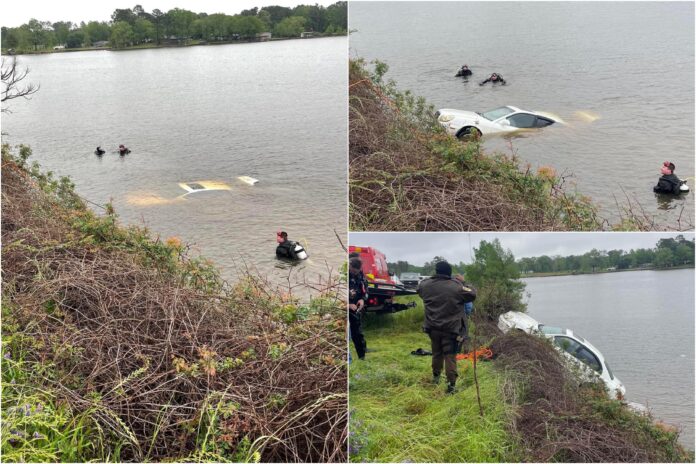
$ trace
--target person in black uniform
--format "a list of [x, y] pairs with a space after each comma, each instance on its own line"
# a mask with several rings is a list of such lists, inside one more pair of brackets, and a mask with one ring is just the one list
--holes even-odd
[[296, 246], [296, 242], [289, 240], [287, 232], [281, 231], [277, 233], [277, 240], [278, 244], [276, 250], [276, 256], [280, 258], [284, 258], [294, 260], [298, 259], [298, 257], [295, 250]]
[[97, 147], [95, 151], [95, 154], [98, 155], [103, 155], [105, 152], [106, 151], [100, 148], [102, 147], [98, 146]]
[[675, 165], [669, 161], [665, 161], [661, 168], [661, 172], [662, 176], [658, 179], [658, 184], [654, 186], [653, 190], [655, 193], [670, 194], [677, 195], [681, 193], [680, 186], [682, 182], [674, 173]]
[[463, 77], [470, 76], [473, 74], [466, 64], [464, 64], [457, 73], [455, 77]]
[[358, 355], [359, 359], [364, 360], [366, 351], [366, 343], [361, 325], [361, 315], [364, 309], [367, 298], [367, 288], [364, 282], [364, 277], [362, 277], [362, 261], [358, 258], [351, 258], [349, 264], [349, 317], [350, 335]]
[[492, 84], [499, 83], [505, 86], [506, 82], [500, 74], [496, 73], [492, 73], [490, 77], [480, 83], [479, 84], [479, 85], [483, 85], [489, 82], [494, 83]]

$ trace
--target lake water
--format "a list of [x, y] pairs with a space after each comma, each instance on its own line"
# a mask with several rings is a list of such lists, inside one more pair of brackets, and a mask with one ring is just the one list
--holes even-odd
[[[619, 212], [614, 197], [624, 204], [627, 196], [660, 224], [675, 224], [680, 212], [693, 219], [694, 194], [677, 199], [658, 198], [652, 191], [663, 161], [669, 160], [676, 164], [676, 174], [694, 185], [694, 2], [447, 2], [352, 2], [349, 11], [350, 28], [357, 30], [350, 37], [351, 56], [383, 60], [391, 67], [387, 75], [401, 87], [427, 98], [435, 107], [483, 111], [504, 105], [555, 113], [568, 122], [568, 126], [552, 126], [544, 130], [507, 139], [493, 138], [485, 142], [486, 149], [511, 153], [509, 142], [519, 158], [533, 167], [552, 165], [559, 174], [573, 173], [578, 192], [591, 196], [602, 206], [603, 216], [615, 221]], [[507, 86], [476, 85], [494, 72], [503, 74]], [[465, 62], [475, 72], [468, 82], [453, 76]]]
[[[227, 278], [235, 278], [238, 268], [253, 268], [277, 283], [285, 283], [291, 266], [275, 260], [276, 231], [283, 229], [308, 248], [310, 259], [292, 269], [291, 282], [305, 277], [314, 281], [329, 268], [336, 270], [346, 257], [333, 231], [338, 231], [345, 244], [346, 216], [347, 41], [346, 37], [259, 43], [115, 52], [95, 51], [20, 57], [20, 64], [31, 67], [30, 79], [42, 86], [31, 101], [11, 101], [11, 114], [2, 117], [5, 142], [31, 144], [34, 160], [61, 175], [70, 175], [77, 185], [78, 194], [101, 205], [111, 199], [124, 223], [145, 224], [162, 237], [178, 236], [218, 264]], [[208, 180], [226, 183], [231, 190], [196, 193], [179, 199], [185, 192], [177, 183]], [[133, 150], [131, 154], [121, 158], [115, 152], [121, 142]], [[260, 181], [252, 187], [238, 180], [237, 176], [250, 176]], [[108, 151], [101, 159], [92, 154], [98, 144]]]
[[605, 274], [549, 277], [524, 279], [527, 285], [528, 299], [528, 313], [538, 321], [549, 325], [570, 328], [585, 338], [602, 352], [614, 373], [625, 384], [627, 399], [649, 406], [656, 417], [683, 429], [680, 441], [690, 449], [694, 448], [694, 270], [621, 272]]

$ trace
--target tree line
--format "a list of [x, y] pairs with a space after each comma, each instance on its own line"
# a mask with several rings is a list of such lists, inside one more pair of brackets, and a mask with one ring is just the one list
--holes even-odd
[[679, 266], [694, 266], [694, 240], [687, 240], [684, 236], [680, 235], [675, 238], [660, 239], [654, 248], [641, 248], [628, 251], [620, 250], [607, 251], [594, 249], [581, 255], [559, 256], [550, 257], [545, 255], [537, 257], [523, 258], [518, 261], [520, 271], [525, 274], [534, 273], [592, 273], [609, 269], [621, 270], [647, 268], [658, 268], [662, 269]]
[[[654, 248], [641, 248], [629, 251], [619, 250], [613, 250], [607, 251], [594, 249], [581, 255], [559, 256], [544, 256], [524, 258], [510, 261], [511, 252], [502, 250], [498, 245], [499, 252], [506, 257], [508, 266], [515, 266], [520, 274], [543, 273], [589, 273], [601, 271], [613, 268], [617, 270], [636, 269], [649, 267], [660, 268], [667, 268], [679, 266], [694, 266], [694, 240], [688, 240], [682, 234], [674, 238], [660, 239]], [[407, 272], [415, 272], [421, 275], [434, 275], [435, 263], [446, 259], [440, 256], [436, 256], [421, 266], [417, 266], [407, 261], [399, 261], [388, 263], [389, 270], [397, 275]], [[450, 262], [455, 272], [467, 274], [471, 267], [460, 260], [459, 264]], [[488, 246], [487, 242], [482, 241], [480, 246], [486, 250]]]
[[95, 46], [100, 43], [107, 43], [116, 49], [145, 44], [180, 43], [195, 40], [209, 42], [222, 42], [254, 39], [260, 33], [271, 32], [273, 36], [286, 38], [299, 37], [302, 32], [308, 31], [328, 35], [345, 34], [347, 29], [347, 1], [340, 1], [327, 7], [316, 5], [299, 5], [293, 8], [278, 6], [257, 7], [243, 11], [236, 15], [197, 13], [185, 9], [175, 8], [165, 12], [155, 9], [147, 13], [140, 4], [131, 9], [115, 9], [109, 22], [91, 21], [78, 24], [68, 21], [40, 21], [33, 18], [19, 27], [1, 27], [2, 49], [14, 49], [17, 53], [50, 49], [56, 46], [75, 49]]

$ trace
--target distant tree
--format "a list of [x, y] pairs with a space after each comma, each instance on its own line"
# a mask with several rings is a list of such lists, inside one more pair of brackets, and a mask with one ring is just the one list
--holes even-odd
[[66, 43], [66, 48], [78, 48], [82, 47], [85, 40], [85, 33], [80, 30], [76, 30], [70, 32], [67, 38]]
[[197, 18], [197, 15], [191, 11], [179, 8], [175, 8], [166, 12], [166, 18], [167, 34], [170, 36], [174, 36], [180, 38], [185, 38], [190, 36], [190, 27]]
[[655, 254], [654, 261], [654, 265], [659, 268], [663, 268], [670, 267], [674, 265], [674, 254], [669, 247], [658, 248]]
[[112, 27], [110, 41], [112, 47], [117, 48], [124, 48], [132, 44], [134, 37], [133, 29], [130, 24], [124, 21], [116, 22]]
[[38, 50], [39, 46], [45, 46], [47, 41], [47, 31], [44, 24], [36, 19], [32, 18], [26, 25], [31, 35], [31, 39], [34, 50]]
[[25, 81], [30, 71], [28, 67], [23, 69], [19, 69], [17, 57], [15, 56], [9, 59], [2, 57], [1, 74], [1, 78], [3, 85], [2, 96], [1, 100], [2, 106], [1, 112], [5, 113], [10, 112], [5, 103], [10, 100], [18, 98], [30, 99], [31, 96], [39, 90], [39, 86]]
[[479, 312], [494, 320], [501, 314], [508, 311], [526, 311], [526, 306], [522, 301], [525, 285], [520, 279], [521, 275], [519, 268], [511, 251], [503, 249], [497, 238], [491, 242], [481, 241], [478, 248], [474, 250], [475, 259], [473, 263], [467, 267], [465, 276], [466, 280], [474, 285], [478, 291], [478, 296], [475, 304]]
[[263, 8], [261, 11], [265, 11], [269, 14], [271, 22], [271, 27], [277, 24], [285, 18], [292, 15], [292, 9], [287, 7], [279, 6], [268, 6]]
[[347, 2], [343, 1], [340, 1], [327, 7], [326, 12], [326, 19], [329, 25], [335, 26], [337, 32], [345, 31], [347, 28]]
[[281, 37], [298, 37], [305, 29], [306, 18], [299, 16], [291, 16], [284, 19], [278, 24], [276, 26], [274, 32], [275, 35]]
[[149, 20], [142, 18], [137, 18], [133, 27], [133, 31], [134, 41], [137, 43], [141, 43], [149, 41], [155, 39], [155, 27]]
[[241, 13], [242, 16], [256, 16], [259, 10], [258, 7], [253, 7], [255, 8], [244, 10]]
[[108, 24], [104, 22], [91, 21], [82, 28], [86, 35], [86, 39], [88, 39], [89, 43], [92, 44], [99, 41], [106, 41], [110, 39], [111, 33], [111, 28]]
[[161, 18], [165, 15], [162, 11], [158, 9], [154, 9], [152, 12], [152, 16], [154, 20], [156, 40], [156, 44], [160, 44], [160, 24]]
[[132, 26], [137, 18], [137, 16], [132, 10], [128, 9], [115, 9], [111, 16], [112, 23], [125, 22]]
[[66, 44], [69, 34], [73, 26], [72, 22], [68, 21], [59, 21], [61, 22], [56, 22], [52, 24], [54, 34], [57, 44]]

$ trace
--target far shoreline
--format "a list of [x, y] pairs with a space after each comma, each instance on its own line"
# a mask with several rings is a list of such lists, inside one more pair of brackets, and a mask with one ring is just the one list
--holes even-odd
[[255, 43], [263, 43], [294, 40], [309, 40], [340, 37], [347, 37], [347, 34], [338, 34], [309, 37], [292, 37], [272, 38], [268, 40], [240, 40], [216, 42], [198, 41], [194, 43], [178, 44], [146, 44], [122, 48], [104, 47], [87, 47], [53, 50], [41, 50], [10, 54], [7, 49], [1, 49], [1, 56], [26, 56], [55, 54], [81, 52], [90, 51], [106, 51], [117, 52], [149, 49], [176, 48], [184, 48], [198, 46], [212, 46], [238, 44], [236, 45]]
[[644, 271], [668, 271], [673, 270], [694, 269], [694, 266], [685, 265], [681, 266], [675, 266], [667, 268], [661, 268], [655, 267], [631, 269], [604, 270], [593, 272], [556, 272], [540, 273], [524, 274], [519, 278], [539, 278], [543, 277], [566, 276], [592, 275], [601, 274], [605, 274], [625, 272]]

